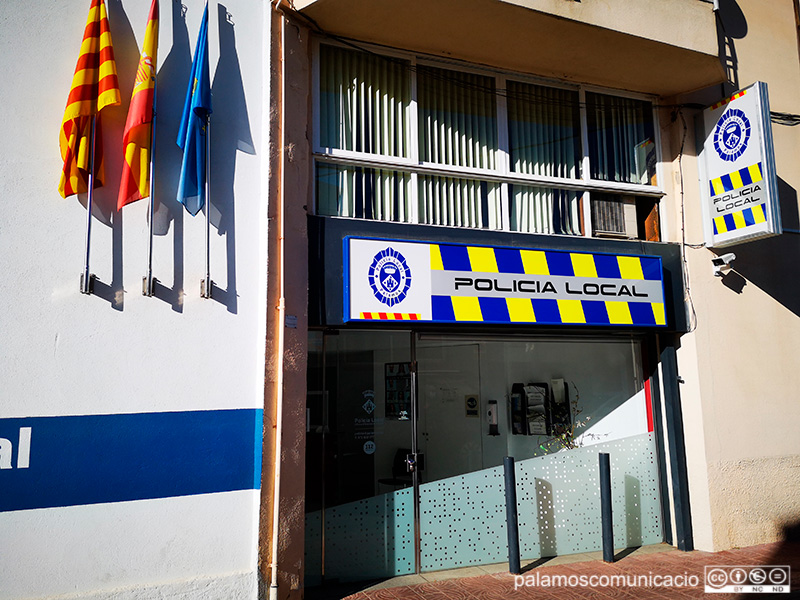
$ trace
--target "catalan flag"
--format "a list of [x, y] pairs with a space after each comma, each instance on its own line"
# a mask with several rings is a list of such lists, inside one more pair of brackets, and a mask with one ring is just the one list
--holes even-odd
[[78, 59], [61, 127], [59, 140], [61, 155], [64, 162], [59, 188], [62, 197], [87, 191], [90, 164], [94, 150], [95, 187], [102, 185], [103, 172], [100, 118], [97, 119], [95, 134], [95, 149], [91, 147], [92, 120], [105, 106], [120, 105], [120, 95], [109, 25], [104, 0], [92, 0]]
[[123, 137], [123, 147], [124, 159], [118, 199], [118, 209], [136, 200], [149, 196], [150, 169], [155, 98], [158, 36], [158, 0], [153, 0], [149, 15]]
[[207, 139], [208, 116], [212, 111], [208, 51], [208, 5], [206, 5], [195, 50], [195, 54], [177, 141], [178, 146], [184, 151], [178, 189], [177, 198], [191, 215], [196, 215], [202, 208], [205, 202]]

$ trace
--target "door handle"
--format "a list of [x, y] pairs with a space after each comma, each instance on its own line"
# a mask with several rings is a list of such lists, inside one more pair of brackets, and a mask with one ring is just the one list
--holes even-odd
[[416, 458], [414, 454], [408, 454], [406, 457], [406, 469], [408, 473], [413, 473], [416, 469]]

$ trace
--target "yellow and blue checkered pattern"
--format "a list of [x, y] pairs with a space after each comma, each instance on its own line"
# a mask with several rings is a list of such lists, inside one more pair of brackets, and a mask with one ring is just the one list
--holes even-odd
[[766, 205], [762, 203], [755, 206], [721, 216], [713, 218], [713, 233], [716, 235], [742, 229], [748, 226], [766, 222]]
[[736, 190], [754, 183], [762, 181], [763, 177], [762, 172], [762, 162], [722, 176], [709, 181], [711, 197], [719, 196], [724, 193]]
[[[564, 276], [569, 277], [615, 279], [632, 283], [639, 281], [662, 281], [661, 260], [655, 257], [611, 255], [556, 251], [432, 244], [430, 248], [432, 278], [439, 271], [456, 271], [486, 274], [503, 273], [537, 276]], [[591, 300], [542, 298], [448, 296], [432, 295], [432, 319], [441, 322], [470, 322], [650, 326], [666, 326], [664, 303], [617, 300]]]

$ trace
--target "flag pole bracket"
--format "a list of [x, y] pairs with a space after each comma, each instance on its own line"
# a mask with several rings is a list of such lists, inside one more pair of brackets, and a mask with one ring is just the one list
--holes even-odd
[[155, 286], [158, 281], [157, 278], [150, 276], [143, 276], [142, 287], [142, 292], [143, 296], [151, 297], [155, 295]]
[[94, 290], [94, 283], [96, 278], [95, 274], [90, 274], [87, 276], [84, 272], [80, 276], [80, 292], [83, 294], [92, 294]]
[[210, 299], [212, 296], [212, 290], [213, 282], [210, 277], [206, 277], [200, 281], [200, 294], [202, 298]]

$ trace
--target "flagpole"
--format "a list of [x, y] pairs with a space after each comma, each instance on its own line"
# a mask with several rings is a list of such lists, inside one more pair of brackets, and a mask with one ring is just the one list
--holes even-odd
[[153, 93], [152, 116], [150, 143], [150, 162], [149, 166], [150, 182], [149, 215], [149, 238], [148, 261], [147, 275], [143, 279], [143, 295], [152, 297], [154, 294], [154, 285], [156, 280], [153, 278], [152, 271], [153, 256], [154, 220], [155, 166], [156, 129], [157, 81], [155, 74], [153, 80]]
[[210, 275], [210, 117], [207, 113], [205, 116], [206, 121], [205, 126], [206, 131], [205, 142], [205, 215], [206, 219], [205, 242], [206, 266], [205, 278], [201, 283], [201, 297], [206, 298], [211, 298], [212, 294], [212, 283]]
[[91, 231], [94, 181], [95, 136], [96, 132], [96, 123], [97, 113], [91, 115], [90, 128], [90, 145], [89, 164], [88, 183], [87, 206], [86, 245], [84, 270], [81, 276], [81, 293], [89, 295], [92, 291], [92, 281], [93, 277], [90, 273], [89, 261], [90, 257]]

